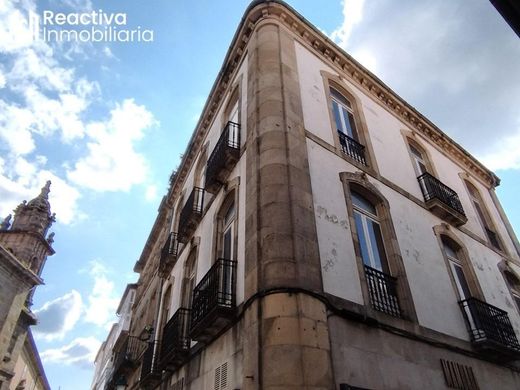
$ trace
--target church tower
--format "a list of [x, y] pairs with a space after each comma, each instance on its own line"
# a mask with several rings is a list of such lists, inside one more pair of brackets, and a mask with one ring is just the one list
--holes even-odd
[[0, 227], [0, 244], [9, 251], [20, 261], [35, 274], [39, 276], [43, 268], [47, 256], [54, 254], [54, 251], [51, 246], [53, 241], [54, 233], [47, 235], [49, 228], [55, 220], [55, 214], [51, 214], [48, 197], [51, 182], [47, 181], [46, 185], [41, 189], [41, 193], [35, 198], [28, 202], [24, 201], [15, 209], [14, 219], [11, 226], [11, 214], [6, 218]]

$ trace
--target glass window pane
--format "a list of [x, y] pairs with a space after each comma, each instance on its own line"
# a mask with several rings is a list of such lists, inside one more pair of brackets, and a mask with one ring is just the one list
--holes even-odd
[[340, 102], [344, 105], [350, 108], [351, 107], [350, 103], [343, 95], [333, 88], [330, 88], [330, 90], [331, 96], [339, 102]]
[[377, 215], [376, 210], [373, 204], [371, 203], [366, 199], [357, 193], [353, 191], [351, 192], [353, 205], [374, 215]]
[[358, 239], [360, 246], [361, 252], [361, 256], [364, 264], [371, 266], [371, 264], [367, 242], [367, 238], [365, 237], [365, 233], [362, 220], [362, 216], [358, 212], [354, 212], [355, 221], [356, 225]]
[[444, 246], [444, 249], [447, 256], [452, 258], [454, 259], [458, 259], [458, 256], [456, 252], [450, 245], [445, 242], [443, 242]]
[[386, 256], [383, 244], [382, 234], [381, 233], [380, 226], [378, 223], [367, 218], [368, 228], [370, 237], [370, 241], [373, 255], [374, 263], [373, 267], [384, 272], [388, 272], [388, 270], [383, 268], [384, 264], [386, 267]]
[[461, 299], [467, 299], [471, 297], [471, 295], [470, 290], [468, 285], [462, 268], [459, 264], [453, 263], [452, 262], [452, 267], [455, 272], [455, 275], [454, 275], [458, 282], [457, 285]]
[[232, 231], [231, 227], [229, 227], [224, 234], [223, 241], [223, 258], [230, 260], [232, 260]]
[[351, 136], [353, 139], [358, 140], [357, 131], [355, 123], [353, 114], [349, 111], [345, 111], [348, 115], [348, 119], [345, 120], [346, 123], [348, 123], [350, 137]]
[[342, 132], [345, 133], [345, 129], [343, 127], [340, 116], [340, 109], [338, 103], [335, 101], [333, 101], [332, 104], [333, 108], [333, 112], [335, 121], [336, 128], [337, 130]]

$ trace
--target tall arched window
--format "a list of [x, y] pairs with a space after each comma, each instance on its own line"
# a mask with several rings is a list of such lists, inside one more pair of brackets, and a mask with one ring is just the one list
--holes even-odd
[[414, 143], [409, 141], [408, 144], [409, 147], [413, 165], [417, 177], [418, 177], [425, 173], [433, 173], [430, 172], [428, 160], [425, 152], [418, 145]]
[[520, 280], [517, 275], [513, 272], [506, 269], [503, 273], [509, 288], [511, 292], [512, 297], [516, 305], [518, 311], [519, 309], [520, 312]]
[[464, 261], [460, 253], [460, 247], [447, 237], [442, 237], [443, 249], [447, 259], [449, 268], [454, 281], [459, 300], [465, 300], [472, 297], [472, 293], [464, 270], [465, 266]]
[[329, 92], [332, 112], [332, 116], [339, 140], [342, 152], [358, 163], [367, 166], [367, 160], [365, 151], [365, 147], [361, 138], [356, 119], [356, 115], [353, 104], [350, 100], [341, 93], [335, 87], [330, 87]]
[[192, 298], [192, 293], [195, 286], [196, 280], [196, 250], [192, 250], [189, 255], [186, 261], [184, 271], [184, 275], [181, 294], [181, 299], [182, 307], [187, 308], [191, 308]]
[[503, 250], [502, 249], [499, 238], [493, 225], [491, 219], [480, 194], [476, 187], [473, 184], [466, 180], [465, 182], [474, 208], [479, 220], [481, 225], [485, 232], [489, 243], [495, 248], [499, 250]]
[[368, 266], [383, 272], [388, 272], [386, 253], [384, 246], [380, 223], [375, 206], [367, 199], [357, 192], [353, 190], [351, 193], [358, 240], [361, 252], [361, 256], [364, 264]]
[[352, 105], [349, 100], [338, 91], [334, 88], [330, 87], [330, 94], [332, 102], [332, 107], [336, 128], [340, 132], [358, 141], [358, 135]]
[[217, 229], [216, 250], [216, 258], [222, 258], [228, 260], [235, 260], [236, 256], [236, 238], [237, 234], [236, 201], [235, 197], [236, 195], [236, 190], [232, 190], [226, 197], [217, 215], [216, 225]]

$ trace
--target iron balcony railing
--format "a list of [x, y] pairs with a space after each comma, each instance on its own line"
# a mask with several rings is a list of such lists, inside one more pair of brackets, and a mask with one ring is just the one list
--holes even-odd
[[173, 365], [181, 361], [189, 350], [190, 346], [189, 330], [190, 310], [185, 308], [179, 308], [164, 327], [162, 337], [160, 353], [160, 359], [159, 363], [162, 368], [170, 364]]
[[131, 365], [135, 364], [140, 358], [144, 351], [147, 343], [134, 336], [128, 336], [124, 342], [120, 350], [114, 354], [113, 373], [118, 374], [120, 369], [126, 364]]
[[371, 267], [364, 265], [365, 272], [371, 304], [374, 309], [397, 317], [402, 317], [397, 294], [397, 279], [394, 277]]
[[520, 354], [520, 345], [508, 316], [507, 312], [494, 306], [475, 298], [469, 298], [459, 302], [471, 339], [474, 344], [484, 346], [488, 348], [504, 349], [515, 354]]
[[359, 163], [363, 164], [363, 165], [367, 166], [365, 154], [365, 146], [364, 146], [355, 140], [344, 133], [338, 130], [338, 134], [341, 147], [343, 153], [344, 153]]
[[464, 210], [457, 193], [449, 187], [444, 184], [439, 180], [427, 172], [417, 178], [425, 200], [425, 202], [435, 199], [437, 199], [447, 206], [464, 216], [465, 216]]
[[158, 352], [159, 340], [154, 340], [156, 341], [149, 342], [147, 347], [143, 355], [141, 370], [140, 381], [145, 387], [150, 383], [154, 383], [160, 375], [160, 372], [158, 368]]
[[186, 243], [188, 238], [194, 231], [202, 216], [204, 204], [204, 189], [198, 187], [194, 187], [181, 212], [179, 217], [178, 240], [183, 243]]
[[231, 309], [235, 307], [236, 301], [235, 295], [236, 273], [237, 262], [225, 259], [218, 259], [214, 265], [210, 269], [193, 291], [193, 295], [190, 328], [193, 329], [199, 325], [204, 319], [210, 315], [212, 311], [221, 308]]
[[161, 251], [160, 264], [160, 272], [169, 272], [174, 264], [177, 257], [178, 249], [178, 244], [177, 233], [171, 232], [168, 236], [163, 247]]
[[205, 187], [208, 191], [213, 192], [220, 186], [227, 175], [230, 168], [238, 161], [240, 154], [240, 125], [236, 123], [229, 121], [226, 125], [219, 139], [208, 160], [206, 170], [205, 181]]

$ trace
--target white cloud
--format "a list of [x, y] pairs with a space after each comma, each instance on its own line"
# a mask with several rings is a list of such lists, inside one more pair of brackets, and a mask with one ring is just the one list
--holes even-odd
[[73, 365], [88, 369], [92, 369], [92, 365], [95, 359], [95, 357], [101, 345], [100, 341], [93, 337], [88, 337], [84, 338], [76, 338], [70, 343], [59, 348], [48, 349], [41, 352], [40, 355], [44, 363], [48, 364], [52, 363], [62, 365]]
[[78, 202], [80, 198], [79, 191], [51, 171], [45, 168], [46, 162], [46, 156], [37, 155], [33, 162], [21, 157], [7, 161], [1, 158], [0, 171], [0, 216], [4, 216], [10, 213], [23, 200], [31, 200], [39, 194], [41, 189], [47, 180], [51, 180], [52, 184], [49, 199], [51, 206], [51, 211], [56, 213], [58, 221], [65, 224], [70, 224], [84, 219], [87, 216], [78, 209]]
[[47, 302], [39, 309], [34, 312], [38, 319], [38, 325], [33, 328], [36, 336], [41, 337], [49, 341], [57, 339], [62, 339], [68, 332], [72, 330], [80, 318], [83, 304], [81, 296], [76, 290], [72, 290], [71, 292], [51, 301]]
[[342, 11], [343, 15], [343, 23], [329, 35], [340, 47], [346, 48], [353, 29], [355, 25], [359, 23], [363, 18], [363, 14], [364, 0], [342, 0], [341, 5], [342, 3], [343, 9]]
[[501, 170], [516, 169], [520, 170], [520, 127], [515, 135], [505, 137], [497, 141], [490, 152], [481, 156], [480, 159], [486, 166], [492, 170]]
[[145, 194], [145, 198], [148, 202], [152, 202], [156, 200], [158, 195], [158, 190], [156, 185], [150, 185], [146, 187]]
[[[338, 44], [369, 69], [375, 72], [378, 77], [449, 135], [474, 154], [484, 156], [487, 163], [494, 167], [518, 167], [512, 147], [518, 127], [518, 103], [520, 96], [520, 50], [518, 38], [502, 19], [495, 9], [484, 2], [471, 2], [467, 5], [449, 0], [430, 2], [423, 0], [402, 0], [397, 8], [392, 0], [380, 0], [376, 2], [361, 1], [343, 2], [343, 22], [330, 36]], [[498, 148], [510, 150], [500, 163], [496, 158]]]
[[88, 155], [80, 159], [74, 164], [74, 168], [67, 172], [68, 179], [80, 186], [98, 191], [127, 191], [134, 185], [143, 184], [147, 178], [148, 166], [145, 156], [135, 150], [136, 143], [144, 137], [145, 131], [157, 123], [152, 115], [144, 106], [136, 104], [133, 99], [127, 99], [113, 109], [110, 117], [107, 121], [91, 123], [87, 126], [87, 133], [90, 139], [87, 145]]
[[120, 298], [114, 291], [114, 283], [107, 278], [109, 271], [99, 260], [95, 260], [89, 263], [90, 270], [88, 271], [94, 282], [91, 292], [87, 299], [88, 300], [88, 304], [85, 309], [85, 321], [97, 325], [97, 326], [107, 328], [111, 326], [115, 319], [115, 313], [119, 304]]

